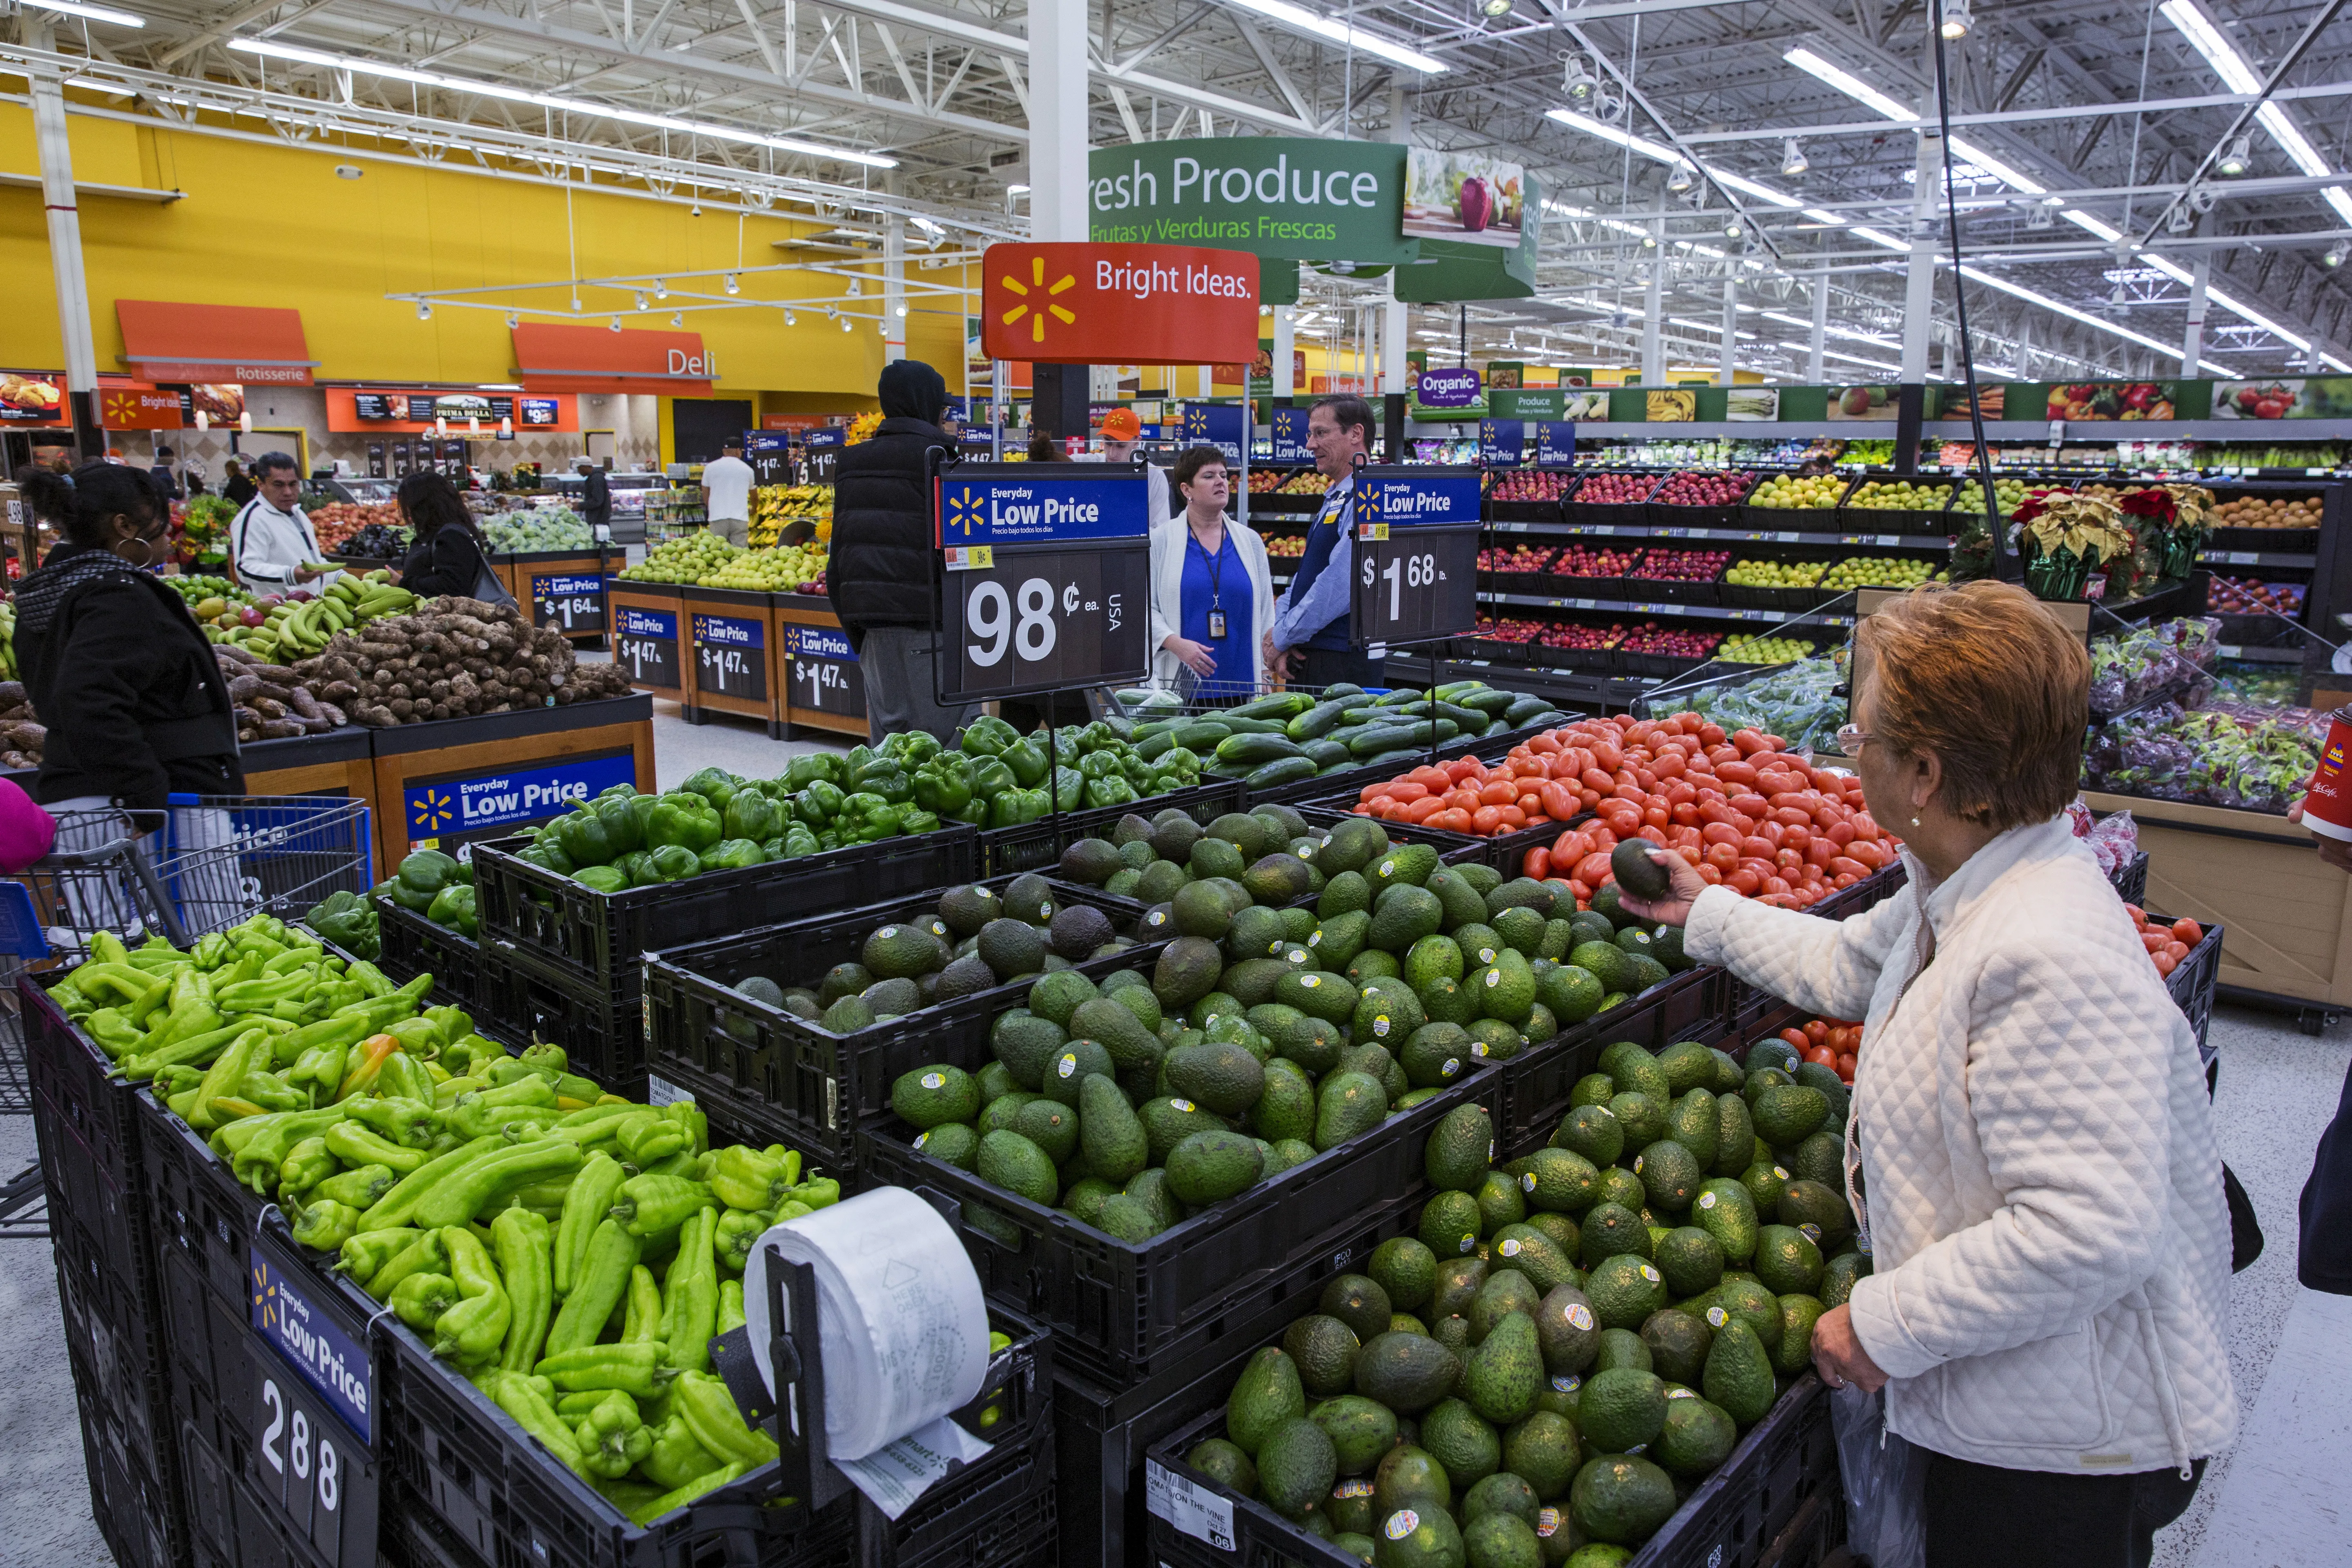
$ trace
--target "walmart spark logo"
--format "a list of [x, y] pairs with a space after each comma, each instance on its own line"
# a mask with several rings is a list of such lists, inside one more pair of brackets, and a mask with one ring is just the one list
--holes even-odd
[[1354, 488], [1355, 519], [1360, 524], [1377, 525], [1383, 521], [1381, 486], [1375, 484], [1359, 484]]
[[1076, 286], [1075, 274], [1066, 274], [1049, 287], [1045, 283], [1045, 262], [1043, 257], [1031, 258], [1031, 284], [1025, 285], [1009, 274], [1001, 279], [1003, 288], [1024, 300], [1031, 298], [1034, 289], [1046, 297], [1034, 306], [1018, 303], [1002, 316], [1003, 324], [1010, 326], [1027, 317], [1031, 323], [1032, 342], [1040, 343], [1044, 342], [1047, 313], [1066, 325], [1075, 324], [1077, 317], [1061, 305], [1047, 302]]
[[961, 537], [971, 538], [975, 528], [986, 526], [988, 500], [986, 494], [965, 483], [945, 496], [946, 509], [943, 530], [960, 530]]
[[1195, 439], [1206, 439], [1208, 435], [1209, 422], [1208, 410], [1205, 406], [1191, 405], [1186, 409], [1187, 437]]
[[281, 1327], [284, 1321], [284, 1310], [278, 1295], [279, 1288], [265, 1261], [257, 1256], [252, 1261], [255, 1295], [253, 1304], [259, 1315], [259, 1326], [266, 1331]]
[[121, 391], [112, 391], [106, 394], [102, 401], [101, 424], [110, 428], [129, 427], [131, 422], [142, 413], [136, 395]]
[[429, 787], [414, 794], [411, 798], [413, 816], [412, 826], [435, 834], [454, 825], [457, 819], [456, 803], [449, 794], [438, 787]]

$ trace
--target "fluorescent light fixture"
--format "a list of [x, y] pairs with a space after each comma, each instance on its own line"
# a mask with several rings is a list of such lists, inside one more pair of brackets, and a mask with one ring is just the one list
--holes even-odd
[[[1706, 333], [1719, 338], [1721, 334], [1721, 326], [1719, 322], [1712, 322], [1683, 318], [1668, 318], [1668, 323]], [[1758, 342], [1757, 334], [1744, 331], [1737, 331], [1736, 336], [1738, 341]]]
[[1916, 121], [1916, 112], [1801, 46], [1786, 50], [1782, 58], [1891, 120]]
[[[2262, 77], [2218, 26], [2190, 0], [2164, 0], [2158, 9], [2233, 92], [2252, 93], [2262, 91]], [[2323, 178], [2335, 173], [2284, 106], [2273, 99], [2257, 106], [2255, 119], [2305, 175]], [[2248, 151], [2242, 137], [2231, 145], [2221, 164], [2221, 173], [2233, 175], [2244, 173]], [[2323, 199], [2347, 224], [2352, 224], [2352, 198], [2337, 186], [2323, 189]]]
[[2120, 231], [2089, 215], [2074, 209], [2067, 209], [2061, 212], [2060, 216], [2105, 243], [2114, 244], [2122, 237]]
[[1006, 186], [1008, 195], [1020, 195], [1029, 193], [1031, 189], [1030, 185], [1024, 184], [1011, 184]]
[[1824, 358], [1862, 365], [1867, 368], [1899, 374], [1902, 369], [1901, 365], [1864, 358], [1825, 347], [1822, 352]]
[[583, 100], [520, 89], [496, 83], [424, 71], [267, 40], [239, 37], [227, 40], [231, 50], [378, 77], [636, 125], [835, 160], [879, 169], [898, 168], [897, 159], [793, 138], [769, 136], [740, 128], [646, 113]]
[[143, 17], [111, 8], [83, 3], [79, 0], [26, 0], [34, 8], [134, 28], [143, 28], [146, 24]]
[[1229, 0], [1230, 4], [1267, 17], [1293, 29], [1336, 42], [1426, 74], [1443, 74], [1449, 68], [1444, 63], [1399, 43], [1318, 15], [1284, 0]]

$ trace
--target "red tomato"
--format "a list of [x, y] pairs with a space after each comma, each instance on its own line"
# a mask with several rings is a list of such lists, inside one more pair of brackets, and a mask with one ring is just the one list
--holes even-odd
[[1811, 1048], [1814, 1043], [1802, 1028], [1792, 1026], [1780, 1030], [1779, 1037], [1801, 1053]]
[[1572, 879], [1580, 880], [1595, 888], [1609, 879], [1611, 871], [1610, 858], [1607, 854], [1596, 852], [1588, 855], [1576, 863], [1571, 874]]
[[1858, 1064], [1856, 1056], [1853, 1054], [1846, 1054], [1839, 1056], [1834, 1068], [1843, 1080], [1850, 1084], [1853, 1081]]
[[2201, 942], [2204, 934], [2201, 926], [2195, 920], [2184, 917], [2174, 921], [2170, 929], [2173, 935], [2177, 940], [2192, 948]]
[[2189, 952], [2188, 945], [2176, 940], [2168, 942], [2162, 951], [2177, 963], [2185, 961]]
[[1725, 878], [1725, 884], [1745, 896], [1755, 896], [1761, 889], [1762, 879], [1755, 870], [1743, 868], [1730, 871]]
[[1435, 813], [1426, 820], [1426, 826], [1443, 830], [1467, 833], [1473, 831], [1471, 813], [1458, 806], [1454, 806]]
[[2167, 952], [2158, 952], [2151, 955], [2153, 963], [2159, 975], [2168, 977], [2177, 967], [2177, 962]]
[[1706, 862], [1724, 871], [1729, 871], [1738, 865], [1739, 857], [1737, 846], [1725, 842], [1716, 842], [1706, 846], [1703, 857]]
[[1830, 860], [1825, 868], [1833, 875], [1850, 877], [1858, 882], [1869, 874], [1870, 868], [1856, 858], [1846, 856], [1838, 856]]
[[1703, 880], [1711, 885], [1719, 885], [1723, 879], [1723, 871], [1719, 867], [1710, 862], [1700, 864], [1697, 868], [1698, 872]]
[[1522, 876], [1536, 880], [1543, 880], [1550, 875], [1550, 850], [1545, 847], [1538, 846], [1527, 851], [1523, 857]]
[[1803, 1053], [1802, 1060], [1835, 1068], [1838, 1054], [1825, 1046], [1810, 1047]]
[[2154, 928], [2139, 933], [2145, 950], [2150, 952], [2162, 952], [2172, 942], [2169, 932], [2162, 928]]

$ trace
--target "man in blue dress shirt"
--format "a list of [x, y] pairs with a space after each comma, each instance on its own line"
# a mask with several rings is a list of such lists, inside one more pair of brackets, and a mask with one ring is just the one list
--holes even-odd
[[1369, 455], [1374, 417], [1368, 402], [1357, 395], [1334, 395], [1317, 399], [1310, 411], [1307, 443], [1318, 469], [1332, 481], [1308, 534], [1298, 568], [1277, 606], [1265, 650], [1268, 677], [1316, 688], [1345, 681], [1370, 689], [1381, 684], [1382, 661], [1371, 659], [1350, 645], [1349, 616], [1355, 461]]

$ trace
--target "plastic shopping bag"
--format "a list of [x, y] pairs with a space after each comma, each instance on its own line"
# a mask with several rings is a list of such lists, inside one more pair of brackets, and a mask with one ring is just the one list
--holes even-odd
[[1878, 1568], [1923, 1568], [1925, 1559], [1920, 1502], [1927, 1455], [1885, 1427], [1884, 1393], [1865, 1394], [1850, 1383], [1832, 1390], [1832, 1415], [1848, 1510], [1848, 1546], [1853, 1554]]

